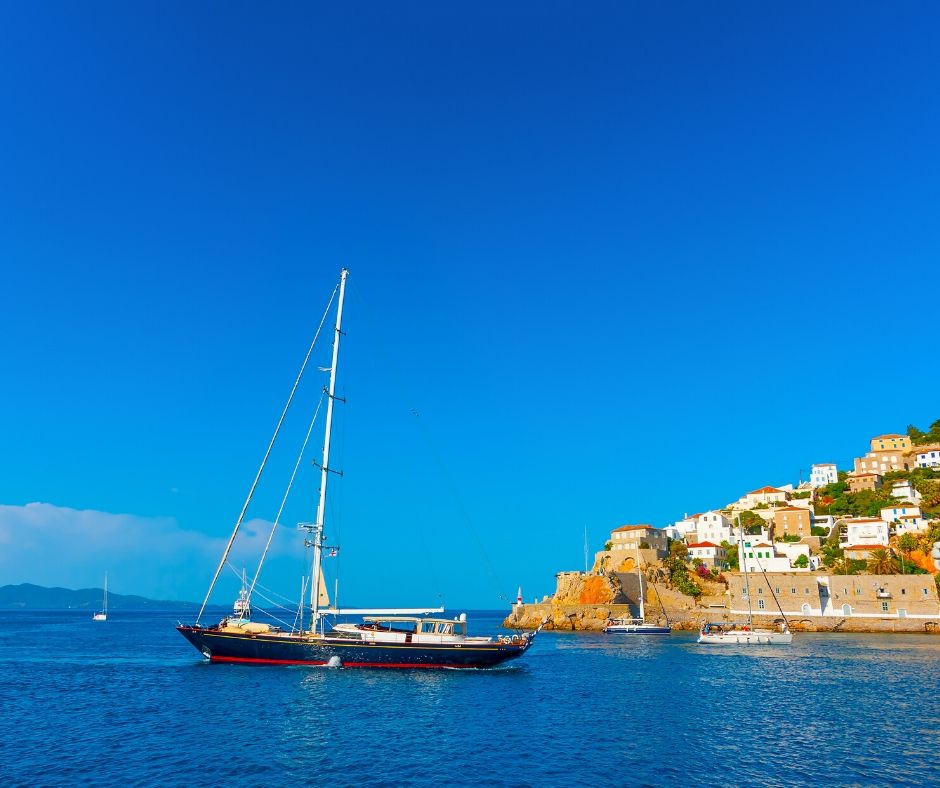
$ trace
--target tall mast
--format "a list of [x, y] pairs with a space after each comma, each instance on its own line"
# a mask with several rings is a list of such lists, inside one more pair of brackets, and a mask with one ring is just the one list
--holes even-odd
[[637, 554], [636, 559], [639, 590], [639, 596], [640, 618], [645, 623], [645, 608], [644, 601], [643, 580], [640, 568], [640, 552], [639, 543], [638, 541], [636, 550]]
[[318, 508], [313, 537], [313, 555], [311, 585], [311, 631], [316, 631], [319, 615], [319, 597], [322, 568], [323, 526], [324, 528], [328, 476], [330, 472], [329, 459], [333, 410], [339, 349], [342, 333], [341, 329], [346, 280], [349, 271], [343, 267], [341, 273], [329, 383], [327, 391], [328, 395], [322, 461], [320, 465], [321, 473]]
[[741, 524], [740, 515], [738, 515], [739, 545], [739, 560], [743, 569], [744, 581], [744, 589], [748, 604], [748, 626], [752, 626], [752, 607], [749, 590], [746, 547], [744, 543], [744, 533]]

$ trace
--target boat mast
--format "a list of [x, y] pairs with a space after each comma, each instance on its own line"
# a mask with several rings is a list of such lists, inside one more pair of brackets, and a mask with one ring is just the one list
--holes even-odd
[[636, 554], [637, 573], [639, 589], [639, 599], [640, 617], [641, 621], [645, 622], [645, 610], [644, 601], [643, 580], [640, 569], [640, 552], [639, 543], [637, 543]]
[[104, 590], [103, 611], [106, 616], [107, 614], [107, 600], [108, 578], [107, 571], [104, 580]]
[[739, 558], [743, 570], [744, 582], [744, 590], [748, 605], [748, 626], [752, 627], [752, 606], [749, 591], [746, 547], [744, 543], [744, 533], [741, 524], [740, 515], [738, 515], [739, 547]]
[[341, 328], [346, 279], [349, 271], [343, 267], [341, 273], [329, 383], [327, 391], [327, 406], [322, 461], [320, 465], [321, 475], [318, 506], [316, 521], [313, 527], [313, 556], [311, 578], [311, 631], [316, 632], [319, 615], [319, 598], [322, 568], [323, 529], [324, 525], [328, 476], [330, 472], [329, 461], [332, 421], [339, 348], [342, 334]]

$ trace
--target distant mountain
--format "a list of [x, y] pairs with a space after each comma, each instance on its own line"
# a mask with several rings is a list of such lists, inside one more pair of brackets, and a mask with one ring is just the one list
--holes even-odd
[[[75, 590], [57, 587], [51, 588], [25, 583], [26, 584], [0, 586], [0, 610], [24, 609], [29, 610], [57, 610], [72, 609], [98, 611], [102, 605], [103, 589], [92, 588]], [[154, 600], [135, 595], [122, 595], [108, 592], [108, 610], [198, 610], [198, 603], [180, 601]]]

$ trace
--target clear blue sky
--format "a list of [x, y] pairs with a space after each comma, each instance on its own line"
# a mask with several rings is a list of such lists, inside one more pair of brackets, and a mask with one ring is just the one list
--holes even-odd
[[[554, 571], [580, 567], [584, 526], [596, 551], [611, 528], [630, 521], [664, 525], [689, 511], [720, 505], [757, 486], [795, 481], [815, 461], [851, 462], [872, 435], [940, 419], [936, 327], [940, 230], [936, 37], [940, 16], [932, 3], [553, 4], [319, 4], [6, 4], [0, 12], [0, 299], [0, 504], [5, 505], [0, 581], [92, 586], [108, 568], [114, 590], [197, 599], [211, 575], [215, 544], [231, 527], [338, 270], [352, 271], [340, 424], [342, 584], [347, 603], [495, 606], [522, 584], [527, 598], [552, 591]], [[294, 429], [250, 515], [272, 519], [301, 424]], [[286, 593], [298, 585], [302, 561], [290, 535], [268, 582]], [[313, 518], [315, 483], [309, 468], [301, 499], [293, 500], [289, 522]], [[112, 534], [115, 514], [136, 547]]]

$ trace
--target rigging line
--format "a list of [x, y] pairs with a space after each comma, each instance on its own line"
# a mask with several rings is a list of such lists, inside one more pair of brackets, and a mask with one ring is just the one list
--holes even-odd
[[253, 578], [251, 586], [248, 592], [248, 598], [249, 604], [268, 552], [272, 542], [289, 495], [311, 434], [323, 402], [324, 396], [322, 392], [308, 428], [282, 500], [256, 571]]
[[334, 289], [314, 337], [307, 352], [264, 456], [227, 544], [196, 619], [198, 625], [216, 583], [230, 552], [247, 510], [283, 423], [311, 355], [338, 289], [338, 283]]
[[[270, 588], [266, 587], [259, 582], [256, 587], [292, 605], [294, 604], [294, 600], [279, 593]], [[227, 562], [226, 565], [237, 577], [241, 578], [241, 576], [238, 572], [236, 567], [230, 562]]]

